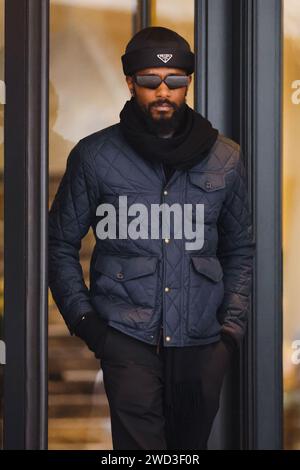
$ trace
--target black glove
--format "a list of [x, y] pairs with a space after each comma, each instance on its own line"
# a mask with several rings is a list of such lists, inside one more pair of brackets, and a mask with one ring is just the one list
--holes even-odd
[[97, 359], [101, 359], [104, 349], [105, 342], [107, 334], [108, 323], [100, 318], [94, 311], [90, 311], [83, 315], [81, 319], [74, 328], [75, 335], [81, 338], [85, 342], [88, 347], [94, 354]]

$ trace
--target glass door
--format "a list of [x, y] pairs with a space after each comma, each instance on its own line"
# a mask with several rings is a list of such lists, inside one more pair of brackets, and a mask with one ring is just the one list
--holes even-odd
[[[120, 2], [90, 2], [74, 0], [68, 1], [50, 0], [50, 62], [49, 109], [49, 207], [52, 201], [65, 168], [69, 152], [79, 139], [93, 132], [106, 127], [119, 121], [119, 112], [130, 97], [121, 65], [121, 57], [130, 38], [134, 33], [137, 22], [142, 23], [142, 2], [127, 0]], [[48, 441], [49, 449], [112, 449], [109, 409], [102, 381], [102, 371], [97, 360], [80, 339], [70, 335], [49, 291], [49, 396]], [[150, 23], [172, 28], [187, 37], [193, 46], [194, 22], [194, 1], [184, 2], [151, 2], [151, 14], [147, 19]], [[89, 262], [94, 243], [92, 229], [83, 240], [80, 256], [86, 284], [88, 286]], [[193, 91], [188, 97], [189, 104], [193, 106]]]

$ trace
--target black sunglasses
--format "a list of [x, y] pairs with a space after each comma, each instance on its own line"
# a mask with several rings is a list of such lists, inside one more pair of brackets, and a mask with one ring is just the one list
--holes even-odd
[[152, 89], [156, 89], [163, 81], [167, 85], [169, 89], [174, 89], [184, 87], [189, 84], [189, 77], [186, 75], [176, 75], [172, 74], [168, 75], [164, 78], [162, 78], [158, 75], [152, 74], [144, 75], [140, 75], [134, 74], [134, 80], [139, 86]]

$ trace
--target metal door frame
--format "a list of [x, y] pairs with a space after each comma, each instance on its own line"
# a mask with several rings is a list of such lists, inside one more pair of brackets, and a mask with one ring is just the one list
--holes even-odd
[[5, 118], [4, 201], [4, 330], [6, 348], [6, 363], [4, 371], [4, 449], [47, 449], [47, 384], [48, 380], [47, 367], [48, 306], [47, 255], [48, 177], [48, 132], [49, 0], [5, 0], [5, 71], [6, 93]]

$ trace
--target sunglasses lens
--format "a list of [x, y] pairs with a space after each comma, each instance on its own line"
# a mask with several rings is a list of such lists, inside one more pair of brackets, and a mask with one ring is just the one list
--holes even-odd
[[170, 75], [166, 78], [165, 82], [170, 89], [174, 89], [184, 87], [188, 85], [189, 81], [189, 80], [188, 76]]
[[[161, 78], [157, 75], [136, 75], [135, 78], [136, 83], [140, 86], [148, 88], [153, 89], [157, 88], [161, 82]], [[184, 75], [170, 75], [166, 77], [165, 82], [170, 89], [174, 89], [184, 87], [188, 85], [189, 81], [188, 76]]]
[[140, 86], [148, 88], [153, 89], [157, 88], [161, 82], [161, 80], [159, 76], [155, 75], [136, 75], [136, 83]]

